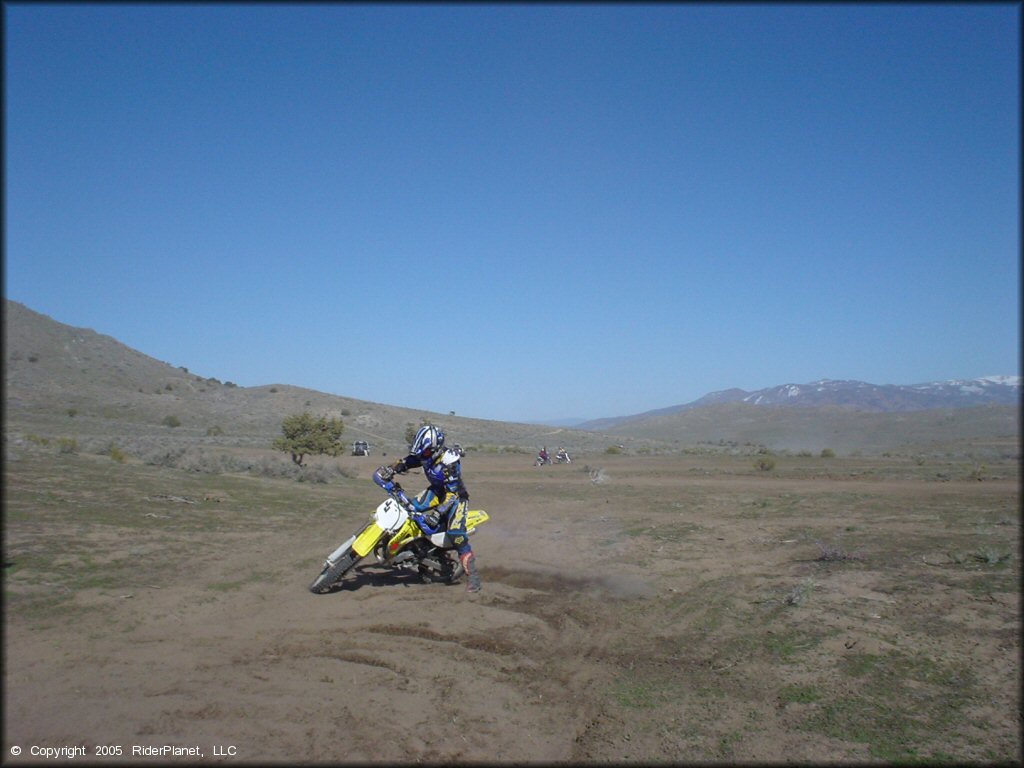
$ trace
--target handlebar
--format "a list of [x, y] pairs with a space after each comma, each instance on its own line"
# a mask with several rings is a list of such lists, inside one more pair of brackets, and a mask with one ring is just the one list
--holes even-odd
[[374, 482], [384, 490], [408, 511], [413, 508], [413, 504], [399, 484], [391, 479], [390, 479], [393, 474], [389, 467], [381, 467], [374, 471], [373, 478]]

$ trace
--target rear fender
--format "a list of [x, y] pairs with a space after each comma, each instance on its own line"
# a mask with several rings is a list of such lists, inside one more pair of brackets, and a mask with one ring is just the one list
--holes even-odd
[[467, 531], [471, 531], [471, 530], [487, 521], [489, 518], [488, 514], [483, 510], [467, 510], [466, 525]]
[[[485, 511], [481, 510], [468, 510], [466, 514], [466, 535], [472, 535], [475, 531], [476, 527], [487, 521], [489, 517]], [[436, 546], [442, 548], [449, 548], [453, 546], [450, 533], [442, 530], [436, 534], [429, 536], [428, 539]]]

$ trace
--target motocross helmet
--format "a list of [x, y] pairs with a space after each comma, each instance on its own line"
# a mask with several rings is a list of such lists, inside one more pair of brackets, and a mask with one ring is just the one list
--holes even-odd
[[429, 460], [435, 453], [439, 453], [444, 444], [444, 434], [442, 430], [431, 425], [425, 425], [420, 428], [415, 437], [410, 448], [410, 454], [422, 460]]

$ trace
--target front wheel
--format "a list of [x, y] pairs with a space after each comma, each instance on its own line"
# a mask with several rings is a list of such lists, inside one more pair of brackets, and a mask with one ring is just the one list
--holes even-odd
[[351, 548], [332, 565], [325, 563], [323, 570], [310, 586], [310, 591], [316, 594], [322, 594], [328, 592], [335, 583], [347, 572], [353, 567], [360, 558]]

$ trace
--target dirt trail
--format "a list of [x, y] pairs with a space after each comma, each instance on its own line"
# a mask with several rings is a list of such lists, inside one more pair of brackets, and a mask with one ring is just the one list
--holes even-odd
[[[978, 687], [994, 686], [995, 701], [1012, 705], [1019, 613], [1011, 593], [994, 590], [978, 601], [956, 583], [937, 584], [929, 568], [907, 558], [891, 568], [869, 520], [891, 518], [894, 527], [919, 538], [913, 553], [936, 551], [929, 526], [969, 499], [991, 527], [1016, 502], [1013, 488], [909, 482], [863, 484], [750, 476], [695, 478], [691, 469], [667, 478], [668, 462], [626, 458], [608, 463], [601, 483], [579, 466], [530, 468], [530, 457], [469, 457], [466, 472], [475, 503], [493, 517], [474, 540], [485, 588], [479, 595], [361, 564], [339, 592], [317, 596], [306, 591], [323, 557], [353, 526], [340, 522], [195, 533], [193, 556], [171, 570], [146, 572], [135, 583], [80, 590], [68, 618], [42, 633], [20, 615], [9, 616], [5, 631], [5, 745], [78, 745], [199, 745], [207, 760], [258, 762], [490, 761], [705, 760], [810, 761], [872, 758], [865, 741], [807, 727], [819, 702], [784, 701], [795, 685], [852, 685], [840, 672], [852, 649], [877, 656], [927, 647], [951, 669], [971, 668]], [[822, 568], [814, 562], [816, 537], [859, 526], [876, 565]], [[989, 717], [988, 748], [1008, 755], [1019, 732], [1012, 706], [999, 716], [977, 700], [972, 722]], [[814, 577], [813, 598], [786, 613], [786, 598]], [[851, 497], [850, 509], [836, 510], [815, 500], [820, 493]], [[233, 747], [236, 754], [213, 757], [214, 746]], [[959, 627], [983, 628], [968, 642]], [[113, 538], [103, 545], [115, 557], [119, 545]], [[927, 622], [939, 614], [956, 628]], [[30, 540], [16, 523], [8, 533]], [[126, 535], [121, 548], [141, 545]]]

